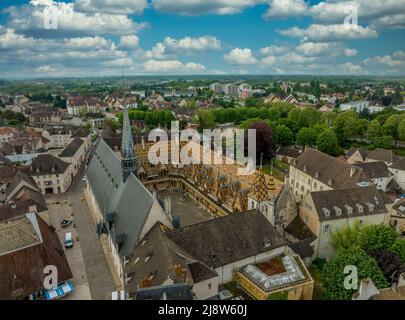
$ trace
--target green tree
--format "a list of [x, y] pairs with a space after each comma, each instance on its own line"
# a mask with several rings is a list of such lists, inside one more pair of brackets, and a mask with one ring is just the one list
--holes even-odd
[[362, 231], [360, 237], [360, 244], [363, 250], [380, 250], [389, 249], [394, 243], [398, 236], [397, 232], [390, 226], [386, 225], [366, 225]]
[[352, 225], [347, 225], [340, 228], [332, 233], [332, 245], [336, 251], [342, 251], [354, 248], [360, 248], [360, 243], [361, 233], [363, 228], [359, 221], [357, 221]]
[[399, 138], [401, 141], [405, 141], [405, 119], [401, 120], [401, 121], [398, 126], [398, 134]]
[[291, 130], [291, 129], [284, 125], [280, 125], [282, 126], [277, 126], [275, 132], [275, 140], [276, 144], [285, 146], [293, 143], [294, 136], [292, 131]]
[[393, 140], [391, 136], [387, 135], [382, 135], [384, 136], [380, 136], [374, 139], [373, 143], [373, 147], [376, 148], [390, 149], [392, 148]]
[[350, 300], [356, 291], [357, 290], [347, 290], [344, 286], [345, 277], [348, 276], [344, 272], [346, 266], [353, 265], [357, 267], [358, 275], [360, 281], [367, 278], [371, 278], [377, 288], [383, 288], [388, 286], [388, 283], [385, 278], [374, 259], [370, 257], [361, 249], [353, 248], [354, 249], [340, 251], [327, 262], [323, 269], [323, 275], [325, 291], [325, 298], [332, 300]]
[[337, 156], [339, 153], [339, 149], [338, 140], [333, 130], [329, 129], [327, 129], [318, 136], [316, 142], [318, 149], [319, 150], [332, 156]]
[[398, 129], [399, 125], [403, 118], [403, 116], [398, 114], [393, 114], [387, 119], [382, 127], [383, 131], [386, 135], [390, 135], [394, 140], [396, 145], [399, 138], [399, 133]]
[[395, 254], [400, 258], [403, 263], [405, 263], [405, 240], [403, 239], [396, 239], [389, 249], [388, 250]]
[[201, 109], [197, 111], [196, 117], [199, 131], [203, 132], [201, 131], [204, 129], [211, 129], [215, 127], [215, 125], [216, 125], [214, 116], [211, 111], [207, 110], [203, 110]]
[[373, 141], [380, 136], [381, 136], [382, 132], [382, 130], [380, 122], [377, 120], [372, 120], [368, 125], [366, 136], [369, 140]]
[[301, 146], [305, 147], [306, 146], [314, 146], [316, 143], [318, 134], [316, 130], [312, 128], [303, 128], [299, 130], [296, 136], [296, 143]]

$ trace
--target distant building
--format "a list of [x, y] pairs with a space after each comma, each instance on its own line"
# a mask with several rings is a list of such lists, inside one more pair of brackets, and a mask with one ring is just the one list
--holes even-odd
[[379, 112], [384, 111], [385, 107], [384, 106], [376, 105], [371, 105], [373, 106], [369, 106], [368, 109], [370, 113], [375, 113]]
[[358, 113], [359, 113], [364, 110], [369, 108], [369, 102], [367, 101], [354, 101], [356, 102], [341, 103], [339, 107], [340, 111], [354, 110], [355, 111]]
[[237, 96], [238, 94], [238, 86], [232, 83], [228, 83], [223, 86], [223, 92], [225, 95], [232, 96]]
[[79, 116], [86, 113], [91, 112], [96, 113], [105, 112], [108, 105], [97, 97], [87, 96], [70, 96], [67, 100], [67, 109], [69, 115]]
[[14, 133], [12, 129], [13, 128], [5, 127], [1, 127], [0, 130], [0, 146], [1, 146], [5, 143], [7, 143], [11, 142], [14, 138]]
[[210, 85], [210, 90], [212, 91], [216, 94], [222, 94], [223, 92], [223, 86], [219, 83], [215, 83]]

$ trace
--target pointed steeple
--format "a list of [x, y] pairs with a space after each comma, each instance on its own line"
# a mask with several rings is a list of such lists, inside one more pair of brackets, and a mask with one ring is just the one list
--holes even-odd
[[122, 158], [126, 159], [135, 157], [134, 146], [129, 117], [128, 111], [128, 107], [124, 107], [123, 126], [122, 139], [122, 143], [121, 150]]
[[126, 106], [124, 107], [123, 124], [122, 137], [121, 154], [121, 158], [123, 175], [123, 179], [125, 182], [131, 172], [136, 174], [136, 160], [135, 156], [134, 145], [131, 128], [128, 111], [128, 107]]

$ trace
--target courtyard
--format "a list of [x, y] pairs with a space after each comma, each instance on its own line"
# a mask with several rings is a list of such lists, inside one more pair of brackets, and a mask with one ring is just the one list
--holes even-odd
[[170, 197], [171, 201], [172, 211], [172, 216], [179, 219], [181, 228], [182, 227], [194, 224], [213, 219], [213, 215], [207, 211], [204, 207], [187, 194], [179, 190], [172, 188], [171, 188], [157, 192], [159, 197], [163, 202], [166, 197]]

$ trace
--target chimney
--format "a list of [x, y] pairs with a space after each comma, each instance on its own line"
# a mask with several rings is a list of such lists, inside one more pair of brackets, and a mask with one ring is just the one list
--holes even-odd
[[165, 197], [164, 202], [164, 209], [166, 214], [170, 217], [172, 217], [172, 210], [171, 199], [168, 195], [168, 197]]
[[151, 287], [151, 279], [150, 281], [149, 277], [144, 277], [141, 281], [141, 288], [147, 288]]
[[353, 165], [350, 169], [350, 177], [353, 177], [357, 170], [356, 169]]

